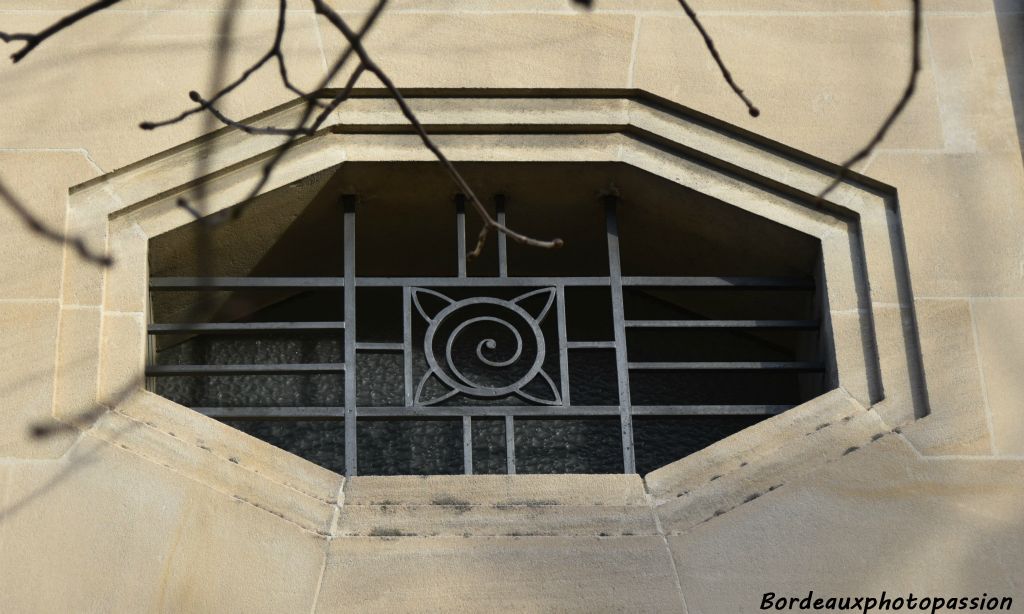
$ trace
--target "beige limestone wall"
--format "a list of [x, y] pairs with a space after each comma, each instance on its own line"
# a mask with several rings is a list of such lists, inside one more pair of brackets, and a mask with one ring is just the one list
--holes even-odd
[[[1011, 594], [1024, 604], [1024, 426], [1024, 163], [1024, 3], [1010, 0], [925, 0], [924, 61], [917, 95], [884, 144], [857, 170], [897, 187], [932, 415], [892, 435], [873, 413], [818, 436], [858, 448], [776, 485], [731, 472], [736, 488], [758, 485], [742, 498], [708, 489], [707, 469], [695, 458], [676, 469], [703, 489], [679, 505], [664, 507], [654, 480], [626, 479], [612, 495], [606, 483], [543, 478], [506, 481], [503, 487], [523, 494], [517, 506], [472, 479], [443, 484], [449, 503], [366, 477], [343, 484], [320, 475], [324, 490], [341, 496], [311, 495], [309, 524], [296, 524], [273, 507], [285, 494], [248, 491], [250, 475], [274, 474], [275, 488], [286, 492], [288, 467], [265, 469], [258, 462], [208, 480], [201, 461], [187, 471], [162, 465], [144, 452], [119, 446], [119, 428], [157, 428], [104, 419], [84, 435], [71, 429], [43, 439], [29, 437], [31, 425], [89, 401], [80, 393], [96, 375], [73, 368], [100, 336], [101, 286], [63, 293], [77, 256], [36, 237], [6, 209], [0, 209], [0, 391], [0, 611], [25, 612], [438, 610], [627, 610], [713, 612], [755, 611], [762, 593], [907, 591], [962, 594]], [[861, 145], [899, 94], [908, 62], [909, 3], [895, 0], [695, 0], [738, 81], [764, 112], [751, 119], [725, 86], [687, 19], [672, 0], [596, 0], [597, 11], [581, 14], [562, 0], [398, 0], [366, 44], [401, 87], [639, 87], [823, 158], [840, 161]], [[186, 105], [188, 89], [206, 90], [262, 53], [273, 32], [274, 1], [243, 0], [233, 24], [230, 60], [220, 74], [213, 65], [221, 4], [139, 0], [96, 16], [47, 43], [18, 65], [0, 64], [0, 180], [49, 224], [78, 231], [67, 205], [69, 187], [191, 140], [217, 127], [201, 117], [156, 132], [140, 132], [137, 122], [171, 116]], [[301, 86], [315, 83], [338, 44], [329, 27], [308, 10], [290, 10], [286, 44], [291, 72]], [[71, 1], [8, 0], [0, 5], [0, 30], [33, 30], [79, 4]], [[247, 117], [291, 98], [268, 69], [222, 106], [235, 117]], [[371, 534], [393, 510], [380, 501], [394, 496], [406, 520], [388, 536]], [[370, 1], [335, 3], [357, 22]], [[57, 347], [58, 331], [65, 330], [83, 346]], [[555, 503], [550, 511], [521, 503], [531, 497]], [[373, 488], [404, 494], [365, 498]], [[610, 497], [619, 502], [617, 514], [601, 509]], [[106, 326], [135, 317], [113, 315]]]

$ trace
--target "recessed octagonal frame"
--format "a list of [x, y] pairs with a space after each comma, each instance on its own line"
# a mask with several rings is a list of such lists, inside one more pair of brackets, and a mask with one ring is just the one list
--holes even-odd
[[[649, 94], [634, 90], [566, 91], [422, 90], [406, 92], [412, 105], [445, 152], [454, 162], [616, 162], [634, 167], [817, 238], [822, 245], [823, 335], [832, 345], [834, 385], [892, 425], [904, 424], [929, 413], [895, 189], [853, 172], [823, 203], [814, 196], [834, 177], [837, 166]], [[117, 262], [107, 270], [71, 257], [66, 263], [61, 309], [75, 311], [75, 318], [63, 318], [59, 336], [62, 357], [54, 413], [58, 419], [75, 421], [82, 409], [98, 401], [112, 409], [92, 429], [100, 436], [274, 512], [310, 530], [327, 535], [341, 477], [144, 390], [148, 281], [148, 239], [194, 221], [193, 214], [175, 204], [182, 197], [193, 199], [201, 188], [207, 216], [241, 203], [258, 179], [263, 162], [283, 141], [278, 137], [254, 137], [236, 129], [226, 129], [72, 188], [68, 225], [98, 248], [108, 248]], [[382, 90], [362, 90], [332, 116], [316, 135], [303, 139], [280, 163], [264, 193], [347, 162], [430, 161], [432, 157]], [[253, 125], [292, 125], [302, 109], [295, 101], [251, 119]], [[814, 412], [815, 400], [787, 412]], [[754, 425], [745, 436], [756, 438], [759, 425]]]

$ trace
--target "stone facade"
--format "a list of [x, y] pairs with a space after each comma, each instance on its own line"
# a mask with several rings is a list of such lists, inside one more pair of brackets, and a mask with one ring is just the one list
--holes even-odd
[[[194, 173], [233, 168], [277, 143], [228, 131], [195, 141], [218, 127], [202, 116], [163, 130], [141, 132], [137, 122], [173, 115], [186, 106], [188, 89], [210, 90], [222, 11], [203, 3], [142, 0], [94, 17], [46, 43], [19, 64], [0, 66], [6, 105], [0, 119], [0, 179], [45, 221], [109, 250], [117, 262], [106, 271], [33, 234], [5, 208], [0, 210], [3, 426], [0, 430], [0, 610], [7, 612], [435, 611], [440, 610], [757, 612], [764, 594], [878, 595], [881, 591], [938, 596], [1008, 595], [1024, 601], [1024, 427], [1020, 426], [1024, 356], [1024, 163], [1024, 4], [1010, 0], [925, 0], [923, 65], [917, 94], [889, 137], [856, 171], [894, 190], [891, 210], [847, 186], [839, 193], [863, 232], [850, 234], [836, 222], [796, 214], [778, 199], [702, 175], [617, 138], [550, 137], [512, 141], [448, 138], [455, 159], [618, 160], [693, 183], [724, 201], [742, 193], [749, 207], [831, 238], [837, 255], [857, 235], [870, 282], [859, 296], [857, 274], [835, 269], [836, 295], [830, 296], [842, 388], [646, 476], [494, 476], [407, 478], [341, 477], [138, 389], [145, 348], [145, 239], [187, 221], [163, 193], [180, 191]], [[693, 3], [743, 87], [763, 111], [755, 120], [730, 93], [686, 17], [673, 0], [595, 0], [596, 10], [582, 14], [563, 0], [395, 1], [366, 45], [402, 88], [574, 88], [576, 98], [480, 108], [477, 116], [425, 97], [419, 107], [439, 123], [588, 124], [617, 117], [783, 184], [812, 194], [824, 178], [623, 101], [586, 102], [586, 92], [641, 90], [818, 158], [838, 162], [862, 145], [896, 99], [906, 77], [910, 15], [905, 2], [893, 0], [820, 1], [708, 0]], [[279, 182], [302, 178], [345, 160], [427, 159], [399, 136], [314, 138], [287, 163]], [[291, 72], [302, 87], [314, 84], [339, 46], [327, 25], [296, 2], [285, 43]], [[238, 7], [225, 74], [234, 74], [263, 51], [273, 34], [275, 1], [243, 0]], [[295, 110], [267, 68], [222, 106], [234, 117]], [[0, 29], [36, 30], [77, 5], [20, 0], [0, 9]], [[228, 207], [244, 190], [243, 177], [221, 172], [206, 183], [214, 201]], [[366, 123], [396, 123], [396, 113], [368, 100], [348, 111]], [[33, 426], [55, 418], [74, 425], [42, 438], [31, 436]], [[906, 257], [893, 256], [890, 228], [897, 216]], [[356, 22], [372, 2], [338, 3]], [[873, 321], [871, 344], [858, 343], [867, 311]]]

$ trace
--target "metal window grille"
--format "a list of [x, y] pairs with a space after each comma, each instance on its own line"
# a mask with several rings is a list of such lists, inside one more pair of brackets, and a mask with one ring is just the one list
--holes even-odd
[[[358, 474], [357, 421], [363, 418], [461, 418], [464, 473], [473, 473], [473, 419], [505, 420], [506, 473], [516, 473], [515, 419], [532, 417], [619, 418], [623, 472], [636, 473], [633, 426], [635, 416], [768, 416], [789, 409], [794, 403], [712, 404], [688, 403], [684, 397], [665, 404], [637, 400], [634, 376], [643, 373], [699, 374], [767, 373], [822, 374], [826, 369], [817, 352], [814, 360], [660, 360], [632, 354], [629, 336], [635, 331], [659, 331], [728, 330], [732, 331], [799, 330], [818, 338], [818, 319], [629, 319], [623, 294], [632, 291], [681, 290], [711, 292], [727, 290], [815, 292], [814, 279], [785, 277], [712, 277], [624, 276], [621, 271], [616, 198], [604, 199], [608, 275], [585, 277], [510, 277], [506, 236], [497, 234], [498, 275], [490, 277], [467, 276], [465, 200], [456, 198], [457, 275], [449, 277], [361, 277], [356, 275], [356, 197], [342, 197], [344, 212], [344, 276], [336, 277], [155, 277], [150, 280], [150, 292], [200, 292], [257, 289], [340, 290], [344, 299], [336, 320], [312, 321], [153, 323], [149, 328], [150, 336], [180, 336], [313, 332], [340, 337], [341, 359], [335, 362], [235, 364], [150, 364], [146, 372], [152, 387], [158, 377], [335, 374], [343, 379], [341, 403], [321, 406], [223, 407], [192, 407], [197, 411], [218, 419], [253, 419], [332, 420], [344, 423], [345, 473]], [[358, 292], [388, 287], [401, 296], [402, 312], [401, 340], [381, 341], [360, 339], [356, 332]], [[378, 405], [361, 403], [357, 367], [362, 356], [381, 353], [401, 357], [402, 402]], [[567, 316], [567, 292], [598, 287], [610, 303], [611, 327], [605, 338], [573, 338]], [[570, 361], [574, 355], [600, 351], [614, 356], [614, 367], [606, 386], [614, 388], [615, 399], [602, 405], [576, 400]], [[496, 197], [498, 221], [505, 220], [504, 202]]]

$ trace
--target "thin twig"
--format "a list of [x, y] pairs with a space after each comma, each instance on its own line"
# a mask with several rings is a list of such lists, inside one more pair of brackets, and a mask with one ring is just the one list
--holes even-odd
[[460, 189], [470, 200], [484, 223], [475, 248], [466, 256], [471, 259], [477, 257], [482, 251], [489, 228], [503, 233], [518, 243], [541, 248], [560, 248], [564, 242], [558, 238], [548, 241], [537, 240], [512, 230], [492, 218], [466, 181], [430, 136], [403, 96], [390, 78], [370, 57], [362, 43], [361, 39], [347, 24], [342, 17], [322, 0], [312, 0], [316, 12], [325, 16], [346, 39], [352, 50], [358, 55], [363, 67], [376, 76], [386, 88], [418, 135], [423, 144], [444, 167]]
[[[188, 94], [197, 105], [169, 119], [155, 122], [144, 122], [139, 126], [148, 130], [177, 123], [194, 114], [206, 111], [221, 122], [250, 134], [286, 136], [287, 140], [264, 166], [260, 179], [250, 194], [254, 196], [261, 191], [284, 154], [296, 145], [298, 138], [314, 134], [338, 106], [348, 99], [356, 82], [364, 71], [369, 71], [382, 82], [424, 145], [444, 167], [462, 192], [466, 194], [484, 222], [476, 246], [469, 254], [471, 258], [479, 255], [491, 229], [504, 233], [517, 242], [538, 247], [553, 248], [562, 246], [562, 240], [540, 241], [513, 231], [492, 218], [466, 181], [433, 140], [391, 79], [369, 56], [361, 40], [383, 10], [388, 0], [379, 0], [359, 32], [354, 32], [337, 13], [322, 0], [311, 0], [316, 13], [325, 16], [345, 38], [349, 45], [326, 74], [322, 83], [315, 91], [320, 91], [330, 83], [353, 53], [359, 56], [360, 65], [352, 75], [343, 91], [326, 104], [296, 86], [289, 77], [282, 45], [286, 26], [287, 0], [279, 0], [277, 27], [271, 48], [236, 79], [207, 99], [194, 90]], [[282, 86], [307, 101], [300, 120], [294, 128], [254, 127], [232, 119], [218, 109], [216, 103], [243, 84], [270, 60], [277, 60]], [[44, 40], [84, 18], [120, 1], [118, 0], [99, 0], [63, 18], [36, 34], [8, 34], [0, 32], [0, 37], [4, 42], [23, 41], [26, 45], [12, 57], [16, 63]], [[681, 6], [702, 37], [707, 48], [729, 86], [744, 103], [752, 116], [759, 116], [759, 111], [735, 82], [716, 48], [713, 40], [687, 1], [679, 0]], [[915, 0], [915, 70], [907, 92], [872, 143], [850, 161], [847, 166], [866, 156], [885, 133], [912, 93], [917, 66], [919, 0]], [[321, 108], [321, 112], [307, 126], [315, 108]], [[589, 8], [591, 1], [576, 0], [578, 4]], [[185, 200], [180, 202], [185, 208], [197, 213]]]
[[[494, 229], [523, 244], [547, 248], [561, 247], [562, 240], [540, 241], [514, 231], [499, 223], [491, 217], [465, 180], [430, 137], [423, 126], [388, 76], [371, 60], [362, 44], [362, 39], [384, 8], [387, 0], [382, 0], [375, 6], [359, 33], [354, 32], [333, 10], [316, 1], [313, 5], [337, 27], [340, 23], [343, 27], [342, 32], [349, 44], [348, 48], [341, 54], [329, 71], [322, 85], [326, 86], [341, 69], [353, 52], [360, 57], [361, 63], [350, 77], [344, 89], [326, 105], [310, 125], [306, 125], [312, 114], [313, 107], [308, 100], [301, 118], [294, 128], [254, 127], [228, 117], [215, 107], [215, 99], [205, 100], [196, 92], [190, 92], [189, 97], [200, 105], [191, 111], [206, 110], [226, 125], [234, 127], [249, 134], [287, 136], [287, 140], [264, 166], [259, 180], [250, 191], [249, 199], [261, 192], [280, 160], [296, 143], [298, 137], [313, 135], [339, 105], [350, 97], [352, 89], [363, 72], [369, 70], [384, 84], [398, 104], [402, 113], [414, 128], [423, 143], [446, 169], [461, 190], [467, 194], [484, 223], [477, 244], [467, 257], [474, 258], [480, 254], [490, 229]], [[179, 121], [180, 116], [166, 122], [146, 124], [150, 128]], [[197, 214], [184, 200], [180, 200], [178, 205]], [[241, 208], [235, 208], [235, 217], [241, 213]], [[331, 12], [338, 21], [334, 20], [323, 8]], [[278, 37], [283, 30], [283, 25], [279, 25]], [[279, 47], [276, 41], [271, 53]]]
[[0, 32], [0, 41], [7, 43], [14, 41], [20, 41], [26, 43], [21, 49], [10, 56], [13, 62], [17, 63], [43, 42], [52, 36], [91, 15], [120, 2], [120, 0], [99, 0], [83, 8], [60, 19], [43, 30], [37, 33], [10, 33]]
[[231, 119], [224, 114], [212, 103], [204, 99], [196, 91], [191, 91], [189, 94], [191, 100], [198, 102], [219, 121], [228, 126], [233, 127], [251, 135], [280, 136], [307, 136], [311, 135], [315, 132], [315, 128], [279, 128], [270, 126], [264, 127], [253, 126]]
[[[352, 89], [364, 71], [369, 70], [385, 84], [404, 116], [410, 121], [423, 143], [446, 169], [462, 191], [467, 194], [484, 223], [476, 247], [468, 255], [472, 259], [480, 254], [490, 228], [502, 232], [519, 243], [548, 248], [561, 247], [562, 240], [540, 241], [511, 230], [491, 217], [465, 180], [432, 139], [389, 77], [369, 57], [361, 41], [383, 11], [388, 0], [379, 0], [358, 33], [353, 32], [334, 11], [321, 2], [314, 1], [317, 12], [328, 17], [336, 27], [341, 24], [341, 30], [349, 44], [325, 76], [318, 92], [330, 83], [353, 53], [360, 55], [361, 63], [350, 77], [344, 89], [325, 105], [311, 95], [297, 88], [289, 79], [282, 46], [286, 25], [287, 0], [280, 0], [274, 40], [269, 50], [242, 72], [240, 76], [206, 100], [197, 91], [189, 91], [189, 98], [198, 105], [166, 120], [141, 122], [140, 128], [149, 130], [178, 123], [195, 114], [206, 111], [226, 125], [237, 128], [249, 134], [287, 136], [287, 140], [263, 167], [260, 179], [250, 192], [250, 199], [263, 189], [280, 160], [296, 143], [299, 137], [312, 135], [341, 104], [350, 97]], [[277, 59], [282, 85], [306, 100], [306, 107], [295, 128], [253, 127], [231, 119], [215, 107], [218, 101], [242, 85], [271, 59]], [[84, 18], [120, 1], [101, 0], [58, 21], [38, 34], [0, 34], [4, 42], [23, 41], [27, 44], [13, 58], [17, 61], [45, 39]], [[33, 217], [27, 215], [28, 211], [10, 201], [15, 209], [31, 226], [50, 238], [63, 237], [60, 233], [47, 228]], [[201, 213], [182, 198], [177, 203], [198, 219]], [[89, 254], [84, 242], [71, 240], [81, 254]], [[316, 107], [323, 108], [310, 125], [306, 126]], [[242, 211], [236, 208], [235, 217]]]
[[726, 82], [747, 107], [750, 115], [757, 118], [761, 112], [744, 93], [742, 89], [736, 84], [730, 72], [725, 65], [710, 35], [703, 26], [696, 13], [690, 6], [686, 0], [678, 0], [681, 6], [702, 37], [709, 53], [717, 64]]
[[[243, 201], [249, 201], [260, 193], [267, 183], [279, 162], [297, 143], [297, 136], [290, 136], [286, 142], [276, 150], [274, 154], [262, 168], [260, 178]], [[359, 78], [365, 70], [360, 64], [350, 76], [343, 90], [332, 100], [332, 104], [338, 105], [348, 99]], [[307, 105], [303, 115], [297, 125], [303, 125], [312, 113], [313, 106]], [[237, 218], [243, 210], [244, 204], [234, 208], [233, 217]]]
[[[245, 203], [259, 194], [265, 186], [280, 160], [296, 145], [300, 136], [306, 136], [305, 130], [314, 133], [334, 109], [348, 98], [358, 79], [364, 71], [360, 65], [349, 78], [344, 89], [327, 105], [310, 127], [306, 126], [316, 107], [321, 105], [313, 97], [307, 98], [302, 115], [284, 143], [276, 150], [274, 154], [263, 166], [260, 177], [241, 204], [233, 208], [231, 217], [238, 218], [244, 210]], [[353, 52], [350, 46], [342, 52], [323, 78], [315, 91], [322, 91], [328, 86], [342, 69]], [[375, 24], [385, 8], [388, 0], [378, 0], [361, 27], [358, 36], [364, 37]], [[178, 205], [191, 213], [196, 219], [208, 224], [219, 224], [223, 217], [204, 217], [183, 198], [179, 198]]]
[[[195, 114], [209, 110], [217, 115], [217, 111], [213, 110], [213, 105], [247, 81], [250, 77], [271, 60], [276, 60], [279, 67], [279, 74], [285, 87], [308, 102], [316, 100], [315, 96], [298, 88], [289, 78], [282, 46], [286, 27], [287, 0], [279, 0], [277, 21], [273, 43], [267, 51], [241, 73], [239, 77], [222, 88], [207, 100], [194, 91], [190, 91], [188, 95], [191, 101], [201, 103], [168, 119], [157, 121], [147, 121], [140, 123], [139, 127], [145, 130], [150, 130], [178, 123]], [[238, 123], [228, 123], [236, 127]]]
[[910, 76], [903, 93], [896, 104], [889, 113], [878, 130], [865, 146], [842, 164], [836, 175], [826, 188], [819, 193], [817, 199], [819, 203], [843, 181], [850, 173], [853, 165], [869, 156], [884, 138], [888, 131], [903, 111], [915, 92], [917, 80], [921, 65], [920, 58], [922, 9], [921, 0], [911, 0], [913, 8], [912, 27], [912, 55]]
[[[348, 99], [356, 82], [366, 69], [360, 64], [349, 78], [345, 86], [341, 92], [333, 97], [329, 103], [321, 105], [322, 109], [309, 127], [303, 127], [309, 116], [304, 116], [297, 128], [258, 128], [250, 127], [240, 121], [229, 118], [221, 112], [214, 108], [211, 101], [206, 101], [208, 107], [218, 119], [228, 126], [235, 127], [253, 134], [285, 135], [296, 137], [313, 135], [328, 118], [330, 114], [342, 103]], [[325, 88], [340, 71], [353, 52], [352, 48], [348, 47], [337, 59], [320, 86], [321, 90]], [[388, 0], [384, 0], [375, 6], [358, 36], [362, 38], [376, 19]], [[190, 96], [195, 101], [198, 94], [190, 91]]]
[[[169, 125], [180, 121], [192, 114], [208, 109], [225, 125], [241, 129], [251, 134], [283, 135], [296, 137], [312, 135], [338, 106], [347, 99], [348, 94], [344, 91], [333, 99], [328, 105], [321, 104], [314, 95], [303, 94], [308, 105], [313, 102], [322, 107], [322, 111], [309, 127], [304, 126], [310, 115], [305, 113], [297, 126], [293, 128], [273, 128], [263, 129], [247, 127], [240, 121], [231, 119], [214, 107], [216, 102], [243, 82], [277, 52], [283, 81], [287, 74], [283, 55], [280, 51], [280, 40], [282, 40], [285, 24], [283, 15], [279, 15], [278, 28], [276, 33], [274, 46], [237, 80], [208, 100], [204, 100], [196, 91], [189, 92], [190, 99], [202, 104], [173, 118], [158, 122], [145, 122], [139, 126], [145, 129], [152, 129]], [[315, 91], [321, 91], [327, 87], [344, 66], [354, 51], [349, 46], [342, 52], [328, 71]], [[376, 22], [389, 0], [379, 0], [371, 10], [359, 32], [359, 38], [364, 37]], [[279, 10], [284, 11], [284, 0], [282, 0]], [[358, 75], [354, 74], [349, 80], [357, 79]], [[362, 72], [363, 68], [359, 67], [356, 72]], [[346, 90], [352, 90], [350, 85]]]

